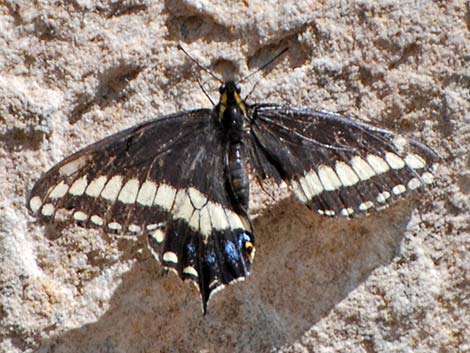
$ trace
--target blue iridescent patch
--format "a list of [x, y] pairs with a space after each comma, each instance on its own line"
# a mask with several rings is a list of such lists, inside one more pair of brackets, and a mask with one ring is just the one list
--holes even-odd
[[236, 248], [235, 244], [231, 241], [229, 240], [226, 241], [224, 250], [226, 255], [230, 261], [234, 261], [235, 262], [240, 260], [240, 256], [239, 252]]
[[240, 233], [238, 239], [238, 245], [239, 249], [244, 249], [245, 242], [252, 241], [252, 238], [250, 234], [244, 231], [245, 232]]
[[187, 253], [194, 256], [195, 254], [196, 256], [196, 249], [194, 245], [190, 243], [188, 245], [187, 243], [186, 250], [187, 248]]
[[214, 265], [216, 261], [215, 256], [213, 253], [210, 253], [206, 255], [205, 260], [208, 265]]

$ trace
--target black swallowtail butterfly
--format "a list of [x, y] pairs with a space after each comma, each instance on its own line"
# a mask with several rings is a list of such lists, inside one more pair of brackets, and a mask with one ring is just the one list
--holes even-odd
[[181, 112], [146, 122], [110, 136], [75, 153], [52, 168], [36, 183], [29, 197], [28, 206], [35, 215], [48, 221], [71, 220], [85, 227], [101, 227], [108, 231], [147, 236], [151, 253], [167, 268], [174, 269], [181, 278], [195, 281], [201, 293], [204, 311], [211, 295], [226, 284], [245, 278], [249, 274], [255, 251], [255, 237], [248, 214], [250, 183], [268, 181], [287, 186], [300, 202], [322, 215], [352, 217], [385, 207], [393, 200], [415, 190], [422, 189], [433, 181], [433, 173], [438, 157], [431, 149], [410, 139], [325, 111], [271, 104], [247, 104], [240, 96], [240, 87], [232, 80], [220, 85], [220, 102], [212, 109], [201, 109]]

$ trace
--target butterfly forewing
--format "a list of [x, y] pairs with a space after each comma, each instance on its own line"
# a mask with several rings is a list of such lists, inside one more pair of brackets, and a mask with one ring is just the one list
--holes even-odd
[[75, 221], [83, 226], [102, 227], [106, 230], [115, 233], [147, 234], [152, 252], [165, 266], [176, 270], [181, 277], [194, 280], [199, 286], [205, 305], [212, 291], [223, 284], [248, 274], [250, 264], [243, 250], [243, 238], [252, 231], [246, 217], [235, 212], [225, 190], [224, 181], [224, 157], [225, 147], [222, 135], [215, 123], [213, 110], [200, 110], [178, 114], [148, 122], [116, 134], [85, 148], [66, 159], [54, 167], [37, 182], [31, 193], [28, 205], [35, 214], [49, 221]]
[[277, 168], [271, 172], [274, 179], [281, 177], [287, 182], [298, 199], [323, 215], [330, 216], [339, 215], [349, 217], [384, 207], [393, 199], [401, 196], [412, 190], [421, 189], [433, 179], [432, 171], [438, 159], [437, 155], [425, 146], [387, 131], [375, 128], [332, 113], [308, 109], [297, 109], [286, 106], [268, 105], [255, 105], [251, 108], [254, 145], [265, 155], [258, 168], [262, 170], [261, 174], [269, 172], [270, 167], [264, 167], [266, 159]]

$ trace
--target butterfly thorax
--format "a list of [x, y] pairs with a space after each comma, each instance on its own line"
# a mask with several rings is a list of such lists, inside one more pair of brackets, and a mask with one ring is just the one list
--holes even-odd
[[216, 108], [218, 116], [225, 131], [231, 141], [237, 141], [241, 142], [243, 138], [243, 134], [246, 129], [247, 113], [245, 104], [239, 94], [240, 90], [239, 86], [233, 81], [228, 81], [220, 87], [219, 91], [221, 95], [219, 103]]
[[232, 81], [228, 81], [220, 87], [220, 91], [221, 95], [219, 104], [216, 108], [218, 111], [218, 116], [222, 125], [226, 141], [226, 156], [225, 169], [228, 179], [228, 190], [236, 207], [241, 211], [246, 212], [248, 208], [249, 200], [249, 181], [248, 172], [246, 167], [247, 163], [246, 150], [243, 142], [246, 128], [247, 114], [246, 107], [239, 94], [241, 89]]

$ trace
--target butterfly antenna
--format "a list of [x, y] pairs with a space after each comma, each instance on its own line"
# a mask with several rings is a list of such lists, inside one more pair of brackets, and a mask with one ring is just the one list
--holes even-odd
[[195, 75], [196, 80], [200, 88], [206, 96], [213, 106], [215, 106], [216, 105], [209, 95], [207, 91], [205, 89], [199, 78]]
[[180, 50], [194, 63], [201, 69], [209, 74], [209, 75], [220, 83], [223, 84], [223, 81], [212, 72], [206, 68], [204, 67], [195, 59], [179, 44], [178, 43], [177, 48]]
[[258, 80], [253, 86], [249, 92], [244, 98], [245, 102], [246, 101], [248, 97], [252, 94], [260, 81]]
[[238, 83], [241, 83], [245, 81], [252, 76], [260, 71], [264, 70], [264, 69], [276, 60], [286, 52], [287, 52], [289, 48], [287, 47], [277, 54], [267, 62], [260, 67], [260, 68], [244, 77], [240, 80], [239, 79]]

